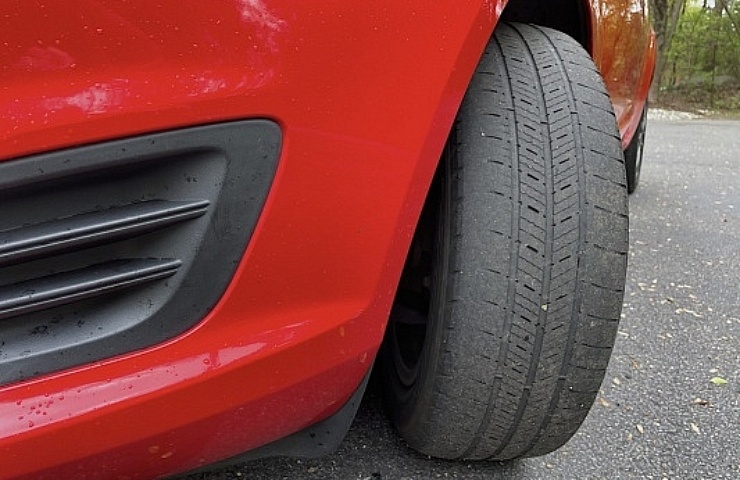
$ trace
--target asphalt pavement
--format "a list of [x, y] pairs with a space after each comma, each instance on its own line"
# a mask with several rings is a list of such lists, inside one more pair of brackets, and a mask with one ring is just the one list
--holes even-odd
[[398, 438], [383, 414], [377, 389], [370, 387], [350, 432], [337, 454], [317, 460], [268, 459], [187, 477], [191, 480], [244, 479], [512, 479], [551, 478], [740, 479], [740, 121], [700, 120], [653, 120], [649, 122], [644, 164], [639, 189], [630, 199], [631, 221], [631, 253], [623, 316], [612, 360], [600, 393], [584, 425], [568, 444], [548, 456], [503, 464], [437, 461], [413, 452]]

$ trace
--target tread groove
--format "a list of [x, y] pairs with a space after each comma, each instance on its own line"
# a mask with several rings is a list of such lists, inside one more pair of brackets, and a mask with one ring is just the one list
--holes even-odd
[[621, 148], [616, 123], [598, 73], [581, 47], [564, 34], [540, 27], [499, 24], [470, 85], [452, 133], [457, 149], [450, 157], [451, 187], [449, 258], [444, 267], [449, 276], [440, 290], [445, 294], [430, 320], [441, 322], [428, 370], [423, 384], [431, 388], [420, 394], [413, 420], [401, 421], [399, 428], [409, 444], [427, 454], [446, 458], [505, 460], [548, 453], [563, 444], [577, 429], [591, 406], [587, 401], [598, 389], [616, 332], [626, 264], [626, 187], [619, 174]]

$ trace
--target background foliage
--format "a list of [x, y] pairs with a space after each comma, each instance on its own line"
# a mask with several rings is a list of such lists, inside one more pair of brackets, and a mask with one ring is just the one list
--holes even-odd
[[650, 0], [659, 53], [654, 86], [651, 96], [653, 102], [678, 108], [740, 111], [740, 0]]

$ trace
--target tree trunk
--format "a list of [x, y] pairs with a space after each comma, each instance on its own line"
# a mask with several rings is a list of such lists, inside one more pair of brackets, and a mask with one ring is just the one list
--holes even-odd
[[718, 16], [722, 16], [723, 12], [723, 11], [727, 9], [727, 3], [729, 3], [725, 0], [715, 0], [714, 5], [714, 13]]
[[650, 101], [654, 101], [658, 100], [661, 83], [667, 65], [666, 60], [676, 29], [678, 22], [686, 4], [686, 0], [650, 0], [650, 4], [652, 13], [653, 25], [656, 35], [656, 39], [658, 54], [656, 65], [654, 80], [649, 95]]

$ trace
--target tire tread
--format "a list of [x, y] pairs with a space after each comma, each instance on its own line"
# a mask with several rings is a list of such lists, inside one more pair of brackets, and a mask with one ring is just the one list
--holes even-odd
[[578, 44], [564, 34], [540, 27], [501, 24], [487, 47], [464, 101], [455, 128], [457, 158], [453, 167], [454, 204], [448, 288], [444, 307], [445, 327], [428, 414], [399, 427], [411, 445], [425, 453], [445, 458], [505, 460], [548, 453], [565, 443], [581, 424], [593, 402], [608, 363], [621, 309], [627, 257], [627, 218], [626, 185], [620, 142], [610, 102], [596, 68]]

